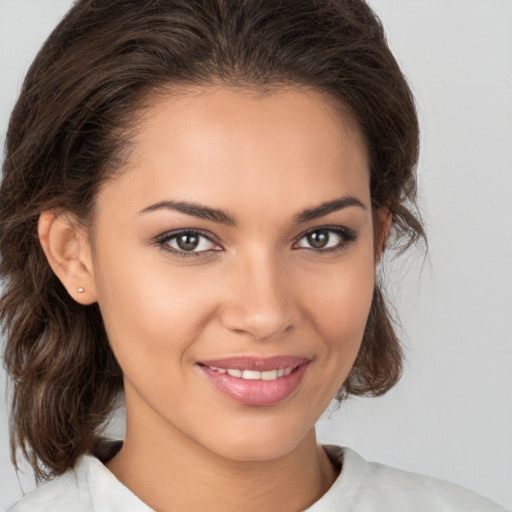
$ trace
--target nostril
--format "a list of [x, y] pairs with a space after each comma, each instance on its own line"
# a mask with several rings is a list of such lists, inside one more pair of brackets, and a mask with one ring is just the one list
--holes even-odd
[[247, 334], [257, 341], [263, 341], [276, 336], [280, 336], [293, 330], [298, 323], [298, 315], [294, 313], [291, 309], [287, 311], [267, 311], [266, 313], [258, 312], [238, 306], [239, 307], [226, 308], [221, 317], [222, 324], [228, 329], [239, 334]]

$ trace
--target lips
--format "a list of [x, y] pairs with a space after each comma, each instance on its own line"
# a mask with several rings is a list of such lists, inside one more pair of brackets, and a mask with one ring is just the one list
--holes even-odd
[[212, 360], [205, 360], [198, 363], [199, 368], [213, 386], [224, 395], [244, 405], [261, 406], [273, 405], [282, 401], [292, 394], [300, 385], [310, 363], [309, 359], [293, 356], [281, 356], [266, 358], [247, 357], [246, 356]]
[[278, 369], [264, 371], [260, 371], [245, 369], [231, 369], [233, 368], [226, 369], [214, 367], [209, 366], [208, 369], [216, 371], [222, 374], [226, 374], [230, 375], [234, 377], [241, 378], [247, 380], [273, 380], [289, 375], [293, 371], [293, 367], [280, 368]]

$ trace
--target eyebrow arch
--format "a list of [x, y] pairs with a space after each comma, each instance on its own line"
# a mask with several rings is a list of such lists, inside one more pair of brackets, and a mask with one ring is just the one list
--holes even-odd
[[[141, 214], [161, 209], [167, 209], [174, 210], [199, 218], [236, 227], [237, 223], [235, 219], [223, 211], [194, 203], [183, 201], [173, 201], [169, 200], [156, 203], [143, 209], [140, 213]], [[316, 207], [304, 210], [294, 216], [293, 223], [296, 225], [312, 220], [342, 209], [353, 206], [359, 207], [366, 210], [366, 206], [358, 199], [352, 196], [345, 196], [340, 198], [325, 202]]]
[[152, 205], [142, 210], [140, 214], [154, 211], [160, 209], [167, 209], [174, 210], [199, 218], [213, 221], [215, 222], [232, 226], [236, 226], [236, 220], [221, 210], [197, 204], [184, 201], [163, 201]]
[[345, 196], [340, 198], [325, 202], [316, 207], [302, 211], [294, 217], [294, 224], [301, 224], [339, 210], [353, 206], [359, 207], [366, 211], [366, 207], [360, 200], [353, 196]]

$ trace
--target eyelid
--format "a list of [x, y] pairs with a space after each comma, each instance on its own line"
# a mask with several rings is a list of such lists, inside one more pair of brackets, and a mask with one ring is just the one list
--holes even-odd
[[357, 236], [357, 232], [354, 230], [343, 226], [335, 225], [325, 225], [323, 226], [316, 226], [307, 230], [298, 236], [293, 243], [294, 249], [298, 242], [311, 233], [318, 231], [328, 231], [334, 233], [342, 238], [342, 240], [337, 246], [328, 248], [300, 247], [296, 249], [303, 249], [319, 253], [326, 253], [333, 252], [345, 249], [350, 244], [356, 240]]
[[198, 228], [183, 228], [169, 231], [158, 236], [154, 239], [159, 248], [164, 251], [183, 258], [204, 256], [213, 252], [217, 252], [222, 249], [217, 249], [198, 251], [189, 251], [181, 250], [171, 247], [167, 242], [178, 237], [181, 234], [194, 234], [205, 238], [214, 245], [222, 247], [215, 236], [211, 232]]
[[[164, 251], [183, 258], [192, 257], [203, 257], [212, 256], [212, 253], [218, 252], [224, 249], [214, 234], [201, 228], [182, 228], [164, 233], [158, 236], [154, 239], [159, 248]], [[303, 249], [317, 253], [328, 253], [342, 250], [356, 240], [358, 234], [354, 230], [343, 226], [335, 225], [325, 225], [321, 226], [316, 226], [305, 231], [298, 236], [294, 241], [292, 245], [292, 249]], [[217, 249], [197, 251], [190, 251], [180, 250], [170, 246], [166, 243], [184, 233], [189, 233], [196, 234], [204, 238], [222, 249]], [[326, 248], [302, 247], [296, 247], [299, 241], [311, 233], [324, 230], [333, 233], [340, 237], [341, 241], [335, 246]]]

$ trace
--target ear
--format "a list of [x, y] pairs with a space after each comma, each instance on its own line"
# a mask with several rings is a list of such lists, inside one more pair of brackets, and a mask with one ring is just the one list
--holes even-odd
[[375, 262], [377, 265], [380, 261], [386, 246], [387, 239], [388, 239], [392, 223], [392, 215], [390, 211], [386, 208], [381, 208], [376, 212], [376, 216], [378, 221], [378, 230], [375, 237]]
[[87, 305], [94, 303], [97, 299], [92, 260], [92, 254], [89, 239], [85, 230], [79, 227], [77, 222], [73, 222], [72, 216], [63, 211], [47, 210], [40, 215], [38, 225], [38, 234], [40, 242], [49, 264], [72, 298], [80, 304]]

